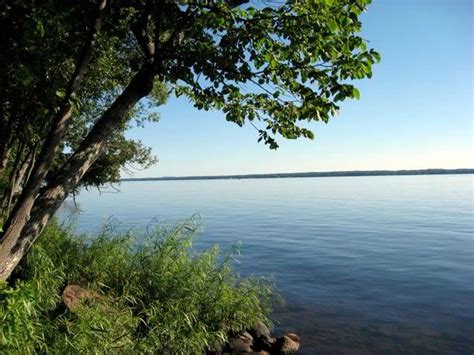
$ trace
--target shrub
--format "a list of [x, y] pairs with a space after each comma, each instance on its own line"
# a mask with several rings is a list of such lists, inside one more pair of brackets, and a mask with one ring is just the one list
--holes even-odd
[[[266, 321], [276, 298], [269, 280], [258, 278], [241, 278], [231, 271], [231, 255], [221, 256], [217, 246], [199, 254], [191, 247], [196, 228], [195, 221], [191, 220], [170, 228], [163, 226], [155, 229], [139, 240], [131, 233], [114, 233], [111, 228], [105, 228], [101, 234], [92, 238], [74, 236], [69, 230], [52, 223], [33, 247], [12, 278], [11, 284], [0, 284], [0, 349], [5, 352], [27, 354], [40, 352], [63, 353], [156, 353], [187, 354], [202, 353], [225, 342], [229, 334], [248, 328], [258, 320]], [[97, 296], [83, 301], [71, 310], [62, 303], [61, 294], [67, 284], [79, 285]]]

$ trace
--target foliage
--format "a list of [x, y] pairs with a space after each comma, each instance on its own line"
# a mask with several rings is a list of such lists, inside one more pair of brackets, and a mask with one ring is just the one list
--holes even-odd
[[[192, 250], [192, 241], [197, 227], [192, 220], [170, 228], [161, 226], [148, 233], [144, 241], [140, 241], [130, 233], [118, 234], [107, 228], [96, 238], [77, 237], [53, 223], [49, 225], [15, 273], [11, 285], [0, 284], [0, 348], [6, 352], [29, 354], [40, 352], [65, 353], [164, 353], [181, 354], [202, 353], [207, 349], [223, 342], [228, 334], [249, 327], [258, 319], [266, 320], [275, 299], [270, 284], [262, 279], [241, 279], [230, 270], [230, 256], [221, 258], [216, 247], [199, 254]], [[61, 293], [66, 284], [79, 284], [101, 296], [91, 302], [85, 302], [72, 311], [61, 306]]]
[[[56, 168], [60, 168], [81, 143], [101, 116], [128, 84], [133, 74], [150, 58], [133, 29], [146, 17], [151, 18], [143, 26], [144, 38], [161, 51], [154, 57], [157, 79], [148, 104], [163, 105], [169, 93], [187, 96], [198, 109], [219, 109], [226, 113], [226, 119], [241, 126], [248, 122], [256, 127], [262, 140], [274, 150], [278, 147], [276, 136], [294, 139], [299, 137], [314, 138], [314, 133], [298, 122], [327, 121], [339, 111], [339, 102], [349, 98], [359, 98], [360, 94], [352, 81], [372, 76], [372, 65], [380, 59], [380, 54], [366, 46], [366, 42], [359, 34], [362, 26], [359, 17], [371, 0], [339, 0], [291, 1], [263, 4], [235, 0], [206, 2], [168, 2], [158, 10], [148, 2], [109, 2], [88, 68], [79, 92], [73, 99], [73, 118], [56, 160]], [[0, 63], [4, 69], [0, 76], [0, 128], [11, 146], [17, 140], [23, 140], [30, 145], [41, 146], [45, 139], [53, 117], [63, 103], [68, 81], [72, 75], [91, 24], [96, 3], [92, 2], [49, 2], [30, 5], [20, 0], [0, 4], [2, 28]], [[125, 153], [103, 158], [95, 172], [105, 169], [110, 170], [93, 180], [95, 174], [89, 174], [86, 184], [102, 185], [107, 176], [116, 177], [127, 160], [115, 160], [129, 156]], [[149, 105], [143, 104], [127, 114], [130, 122], [115, 131], [116, 141], [124, 141], [123, 132], [132, 122], [140, 125], [147, 120], [156, 121], [156, 112], [150, 113]], [[146, 166], [154, 162], [153, 156], [137, 142], [127, 141], [126, 147], [137, 143], [137, 160], [144, 161]]]
[[[96, 5], [92, 2], [80, 2], [76, 4], [60, 2], [44, 2], [33, 6], [22, 1], [12, 1], [7, 3], [0, 2], [0, 63], [2, 67], [0, 74], [0, 146], [14, 147], [21, 143], [39, 150], [46, 141], [55, 116], [65, 102], [68, 82], [72, 76], [90, 27]], [[128, 13], [118, 18], [110, 14], [112, 23], [105, 22], [102, 29], [97, 35], [95, 47], [80, 92], [70, 99], [73, 109], [73, 117], [50, 170], [50, 178], [66, 162], [88, 134], [95, 123], [125, 87], [133, 74], [128, 65], [140, 55], [132, 41], [124, 40], [132, 19]], [[125, 138], [124, 131], [135, 124], [142, 125], [144, 121], [157, 121], [157, 114], [147, 114], [148, 105], [142, 104], [127, 113], [129, 118], [136, 117], [133, 121], [117, 130], [108, 149], [101, 154], [97, 166], [93, 166], [83, 185], [88, 186], [98, 186], [117, 181], [122, 169], [131, 163], [140, 169], [155, 163], [156, 159], [140, 141]], [[158, 81], [151, 97], [156, 105], [162, 105], [167, 99], [166, 85]], [[11, 168], [16, 155], [10, 154], [9, 168]], [[0, 197], [4, 194], [0, 188]]]
[[174, 83], [177, 95], [186, 94], [199, 109], [219, 109], [225, 111], [227, 120], [242, 126], [246, 122], [262, 122], [264, 126], [258, 127], [260, 138], [274, 150], [278, 147], [275, 134], [292, 140], [299, 137], [314, 138], [314, 133], [298, 124], [303, 121], [321, 121], [326, 122], [339, 111], [338, 103], [348, 98], [359, 99], [360, 94], [351, 81], [372, 76], [372, 65], [380, 60], [380, 55], [372, 49], [367, 48], [365, 40], [358, 34], [362, 29], [358, 16], [369, 6], [370, 0], [322, 0], [318, 1], [288, 1], [277, 4], [268, 3], [263, 6], [234, 7], [230, 2], [218, 1], [206, 11], [201, 11], [194, 27], [189, 30], [189, 41], [184, 40], [178, 51], [178, 64], [170, 69], [170, 81]]

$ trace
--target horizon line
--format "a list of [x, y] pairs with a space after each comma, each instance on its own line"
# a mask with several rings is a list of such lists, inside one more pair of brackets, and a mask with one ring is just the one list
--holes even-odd
[[410, 175], [438, 175], [461, 174], [474, 174], [474, 168], [460, 168], [452, 169], [431, 168], [427, 169], [414, 169], [392, 170], [347, 170], [335, 171], [313, 172], [270, 173], [237, 174], [223, 175], [201, 175], [179, 176], [173, 176], [125, 178], [121, 178], [120, 181], [159, 181], [182, 180], [213, 180], [236, 179], [253, 179], [276, 178], [287, 178], [310, 177], [319, 177], [370, 176]]

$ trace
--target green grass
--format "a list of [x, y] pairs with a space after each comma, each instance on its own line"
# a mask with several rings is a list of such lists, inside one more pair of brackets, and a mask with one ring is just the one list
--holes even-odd
[[[241, 278], [231, 271], [230, 256], [221, 256], [217, 247], [197, 254], [191, 246], [196, 229], [192, 220], [171, 228], [161, 227], [152, 231], [139, 244], [132, 233], [116, 233], [107, 228], [99, 235], [93, 238], [79, 237], [53, 223], [46, 230], [13, 275], [14, 282], [0, 284], [0, 353], [83, 353], [87, 354], [130, 353], [197, 354], [224, 342], [229, 334], [248, 328], [257, 320], [269, 321], [268, 316], [277, 298], [269, 280], [254, 278]], [[98, 299], [84, 301], [72, 310], [66, 309], [61, 300], [62, 291], [67, 284], [78, 284], [99, 294]]]

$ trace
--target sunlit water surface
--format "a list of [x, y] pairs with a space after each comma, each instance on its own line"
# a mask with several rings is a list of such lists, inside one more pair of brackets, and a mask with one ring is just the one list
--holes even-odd
[[[196, 242], [199, 249], [219, 243], [224, 250], [241, 242], [241, 254], [235, 267], [241, 274], [273, 275], [288, 304], [273, 316], [278, 322], [276, 332], [295, 331], [302, 336], [304, 354], [360, 354], [417, 353], [472, 354], [474, 350], [474, 245], [473, 175], [449, 175], [445, 176], [400, 176], [184, 181], [123, 182], [118, 193], [83, 192], [76, 198], [81, 211], [76, 222], [78, 232], [98, 232], [111, 216], [121, 224], [118, 228], [144, 230], [153, 219], [173, 223], [199, 213], [202, 223], [202, 232]], [[62, 218], [70, 214], [72, 203], [69, 199], [59, 213]]]

